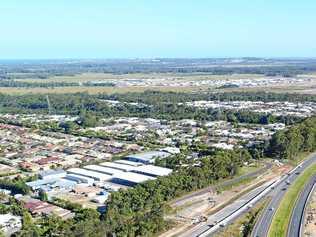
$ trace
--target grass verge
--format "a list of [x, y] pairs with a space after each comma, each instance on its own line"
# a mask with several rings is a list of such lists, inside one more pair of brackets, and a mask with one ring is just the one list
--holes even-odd
[[299, 194], [304, 187], [305, 183], [315, 174], [316, 174], [316, 164], [314, 164], [303, 172], [293, 184], [294, 185], [291, 185], [289, 189], [283, 198], [278, 209], [277, 210], [271, 224], [268, 236], [273, 237], [286, 236], [288, 227], [293, 209], [296, 201], [299, 195]]

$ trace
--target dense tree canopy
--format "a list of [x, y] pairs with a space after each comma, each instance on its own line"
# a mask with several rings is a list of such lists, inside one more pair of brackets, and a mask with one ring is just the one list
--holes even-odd
[[[299, 95], [287, 95], [267, 93], [250, 93], [242, 94], [238, 93], [226, 94], [202, 93], [198, 94], [192, 93], [168, 93], [148, 91], [144, 93], [129, 93], [122, 95], [117, 94], [113, 95], [89, 95], [84, 93], [72, 94], [50, 95], [51, 112], [58, 114], [68, 114], [82, 117], [82, 125], [87, 126], [91, 126], [95, 124], [94, 120], [101, 117], [105, 118], [123, 116], [150, 117], [152, 118], [174, 120], [183, 119], [194, 119], [202, 121], [207, 120], [226, 120], [232, 122], [258, 123], [265, 124], [273, 122], [282, 122], [290, 124], [299, 120], [298, 118], [289, 116], [274, 116], [270, 114], [260, 113], [255, 113], [248, 110], [230, 111], [232, 110], [202, 109], [186, 106], [182, 102], [197, 100], [217, 100], [219, 96], [223, 100], [261, 100], [265, 101], [282, 100], [296, 101], [305, 100], [316, 101], [316, 97], [303, 97]], [[46, 114], [49, 112], [47, 100], [45, 95], [8, 95], [0, 94], [0, 112], [23, 113], [42, 113]], [[138, 102], [138, 106], [127, 103], [123, 103], [117, 106], [110, 106], [103, 99], [114, 99], [123, 102]]]
[[272, 157], [276, 158], [285, 159], [294, 159], [299, 153], [304, 151], [307, 152], [311, 152], [316, 150], [316, 117], [312, 117], [306, 119], [302, 122], [292, 126], [288, 129], [279, 131], [274, 134], [270, 142], [270, 146], [267, 149], [267, 154]]

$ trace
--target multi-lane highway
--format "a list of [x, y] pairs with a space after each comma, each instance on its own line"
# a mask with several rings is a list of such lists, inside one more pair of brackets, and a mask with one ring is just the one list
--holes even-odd
[[279, 183], [275, 186], [274, 190], [270, 193], [271, 199], [271, 200], [268, 204], [256, 223], [254, 228], [252, 234], [253, 237], [264, 237], [268, 236], [269, 229], [274, 215], [288, 187], [295, 181], [299, 174], [312, 164], [316, 163], [316, 155], [315, 155], [313, 156], [312, 156], [308, 159], [304, 161], [298, 166], [290, 172], [287, 176], [283, 177]]
[[242, 214], [246, 212], [255, 204], [264, 197], [271, 196], [271, 200], [265, 209], [257, 222], [253, 231], [252, 236], [259, 237], [264, 237], [268, 235], [269, 228], [276, 210], [278, 207], [288, 187], [295, 181], [299, 174], [312, 164], [316, 162], [316, 154], [303, 162], [281, 178], [269, 182], [251, 191], [213, 215], [208, 216], [207, 221], [198, 224], [188, 230], [179, 236], [186, 237], [203, 237], [210, 236], [238, 218]]
[[181, 235], [183, 237], [208, 236], [216, 232], [221, 228], [232, 222], [235, 219], [242, 214], [246, 212], [257, 202], [269, 192], [271, 188], [275, 185], [276, 180], [268, 182], [242, 196], [242, 197], [222, 209], [214, 214], [209, 216], [207, 221], [198, 224], [192, 228]]
[[303, 230], [304, 215], [304, 211], [307, 204], [308, 204], [308, 200], [315, 186], [316, 180], [316, 175], [309, 180], [309, 181], [304, 187], [304, 188], [300, 194], [300, 195], [295, 204], [295, 206], [292, 213], [289, 227], [287, 235], [289, 237], [298, 236], [302, 236], [301, 234]]

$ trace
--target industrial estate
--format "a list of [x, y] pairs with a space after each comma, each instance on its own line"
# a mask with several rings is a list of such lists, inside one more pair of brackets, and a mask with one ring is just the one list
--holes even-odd
[[77, 1], [1, 0], [0, 8], [0, 237], [316, 237], [316, 49], [315, 45], [316, 1], [252, 1], [248, 0], [204, 1]]
[[[203, 88], [194, 86], [186, 92], [163, 91], [157, 86], [157, 90], [111, 93], [59, 93], [42, 91], [36, 94], [9, 92], [0, 94], [0, 151], [1, 231], [6, 236], [155, 236], [286, 236], [310, 235], [314, 233], [315, 160], [316, 136], [315, 129], [316, 98], [313, 94], [284, 92], [262, 92], [260, 83], [257, 91], [242, 91], [236, 87], [220, 88]], [[29, 65], [23, 66], [26, 75], [14, 73], [22, 64], [3, 64], [3, 88], [43, 88], [51, 86], [52, 76], [40, 80], [43, 71], [32, 72], [33, 81], [22, 78], [28, 76]], [[85, 64], [75, 62], [71, 68], [56, 66], [64, 75], [69, 70], [79, 70], [73, 77], [85, 77], [86, 84], [89, 76], [80, 71]], [[313, 72], [291, 72], [295, 78], [314, 78]], [[54, 87], [69, 87], [66, 80], [55, 77]], [[138, 86], [146, 88], [142, 83], [154, 73], [142, 73]], [[96, 86], [118, 88], [124, 85], [102, 84]], [[171, 77], [169, 73], [160, 73], [158, 78]], [[53, 64], [43, 64], [44, 69], [49, 71]], [[100, 74], [94, 76], [110, 77], [109, 73]], [[117, 61], [116, 66], [120, 71], [123, 66]], [[258, 83], [264, 76], [254, 76]], [[125, 77], [140, 76], [132, 72]], [[186, 76], [196, 77], [195, 73], [191, 72]], [[235, 79], [236, 75], [224, 74]], [[204, 78], [211, 75], [204, 72]], [[281, 86], [287, 77], [283, 76]]]

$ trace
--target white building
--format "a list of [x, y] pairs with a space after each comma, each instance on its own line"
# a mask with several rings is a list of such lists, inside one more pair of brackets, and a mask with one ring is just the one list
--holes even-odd
[[80, 175], [91, 178], [97, 181], [107, 181], [112, 179], [112, 176], [110, 175], [105, 174], [98, 172], [96, 172], [84, 169], [78, 168], [72, 168], [67, 170], [67, 172], [70, 174], [75, 174]]
[[135, 167], [132, 172], [133, 172], [145, 175], [154, 177], [161, 176], [165, 176], [170, 174], [171, 172], [172, 174], [172, 169], [165, 168], [157, 166], [151, 165], [142, 165], [144, 166]]

